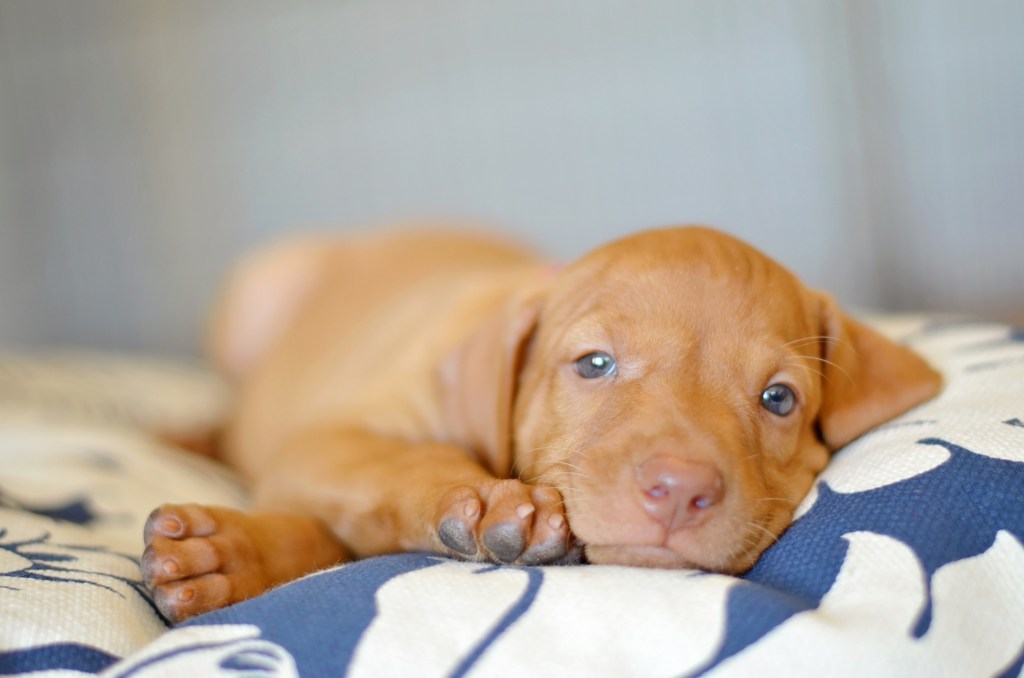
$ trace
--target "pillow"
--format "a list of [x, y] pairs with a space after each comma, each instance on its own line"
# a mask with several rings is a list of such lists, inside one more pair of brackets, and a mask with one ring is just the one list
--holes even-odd
[[150, 510], [163, 501], [202, 501], [244, 508], [244, 494], [231, 474], [210, 461], [162, 446], [140, 430], [140, 426], [185, 431], [207, 428], [223, 409], [223, 387], [205, 371], [168, 362], [94, 354], [6, 354], [0, 354], [0, 675], [41, 670], [99, 671], [160, 636], [167, 628], [142, 588], [139, 573], [143, 524]]
[[[1000, 325], [889, 317], [875, 321], [882, 331], [908, 342], [946, 374], [947, 386], [938, 398], [863, 436], [840, 451], [801, 506], [795, 523], [746, 575], [740, 578], [689, 571], [648, 570], [613, 566], [515, 567], [462, 563], [427, 554], [404, 554], [360, 561], [315, 574], [229, 608], [203, 615], [164, 633], [146, 630], [115, 647], [90, 637], [78, 644], [104, 650], [103, 664], [112, 675], [588, 675], [868, 675], [1020, 675], [1024, 666], [1024, 387], [1024, 333]], [[69, 617], [83, 612], [73, 591], [61, 605]], [[52, 591], [32, 599], [34, 605], [54, 607]], [[32, 648], [51, 643], [42, 624]], [[0, 607], [13, 610], [8, 590], [0, 587]], [[127, 583], [123, 598], [141, 599]], [[92, 530], [93, 544], [109, 538]], [[2, 480], [10, 465], [0, 456]]]
[[50, 350], [31, 352], [0, 351], [0, 425], [17, 422], [96, 424], [164, 432], [183, 437], [212, 429], [223, 418], [228, 402], [228, 390], [221, 380], [203, 367], [186, 361], [81, 350]]

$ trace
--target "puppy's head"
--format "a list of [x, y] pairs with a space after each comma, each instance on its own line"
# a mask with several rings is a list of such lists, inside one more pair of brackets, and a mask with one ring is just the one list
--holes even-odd
[[600, 248], [563, 271], [505, 344], [521, 353], [501, 364], [518, 370], [518, 380], [505, 380], [514, 397], [498, 406], [510, 410], [515, 470], [523, 480], [557, 487], [564, 496], [570, 524], [591, 562], [664, 567], [695, 567], [734, 574], [748, 569], [790, 523], [794, 510], [834, 450], [882, 422], [935, 395], [941, 380], [919, 357], [847, 317], [830, 298], [807, 289], [780, 265], [736, 239], [700, 227], [645, 232]]

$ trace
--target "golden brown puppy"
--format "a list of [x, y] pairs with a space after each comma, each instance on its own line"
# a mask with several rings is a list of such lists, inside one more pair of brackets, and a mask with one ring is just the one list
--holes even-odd
[[250, 481], [258, 514], [191, 505], [162, 506], [147, 523], [143, 573], [163, 613], [175, 621], [256, 595], [270, 587], [346, 559], [421, 549], [474, 560], [536, 565], [565, 559], [579, 542], [590, 562], [743, 572], [779, 537], [832, 451], [938, 392], [941, 378], [917, 356], [847, 317], [828, 296], [807, 289], [783, 267], [733, 237], [700, 227], [643, 232], [604, 246], [561, 271], [517, 247], [484, 237], [429, 234], [390, 235], [354, 242], [315, 238], [283, 244], [247, 260], [229, 282], [214, 329], [213, 354], [239, 385], [239, 404], [225, 441], [224, 457]]

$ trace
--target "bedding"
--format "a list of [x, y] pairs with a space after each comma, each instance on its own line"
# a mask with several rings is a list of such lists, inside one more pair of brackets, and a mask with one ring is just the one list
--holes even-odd
[[370, 559], [315, 573], [251, 600], [168, 628], [148, 599], [138, 575], [142, 525], [151, 509], [163, 501], [195, 501], [245, 507], [245, 493], [231, 473], [199, 457], [176, 451], [147, 432], [203, 430], [222, 416], [227, 398], [223, 386], [200, 367], [152, 359], [92, 354], [0, 354], [0, 675], [207, 676], [406, 676], [641, 676], [842, 675], [1020, 676], [1024, 668], [1024, 332], [997, 324], [892, 315], [873, 321], [883, 332], [907, 342], [943, 372], [948, 382], [941, 396], [856, 440], [837, 454], [799, 510], [796, 522], [744, 577], [606, 566], [518, 567], [462, 563], [427, 554], [406, 554]]

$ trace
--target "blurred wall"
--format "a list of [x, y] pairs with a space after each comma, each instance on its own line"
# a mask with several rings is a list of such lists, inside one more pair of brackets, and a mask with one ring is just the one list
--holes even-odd
[[970, 311], [1024, 320], [1024, 3], [1007, 0], [542, 1], [538, 0], [0, 0], [0, 344], [74, 344], [160, 351], [193, 351], [216, 280], [238, 252], [270, 236], [300, 227], [350, 228], [413, 217], [482, 218], [566, 258], [617, 235], [645, 227], [695, 221], [714, 224], [746, 238], [853, 307]]

